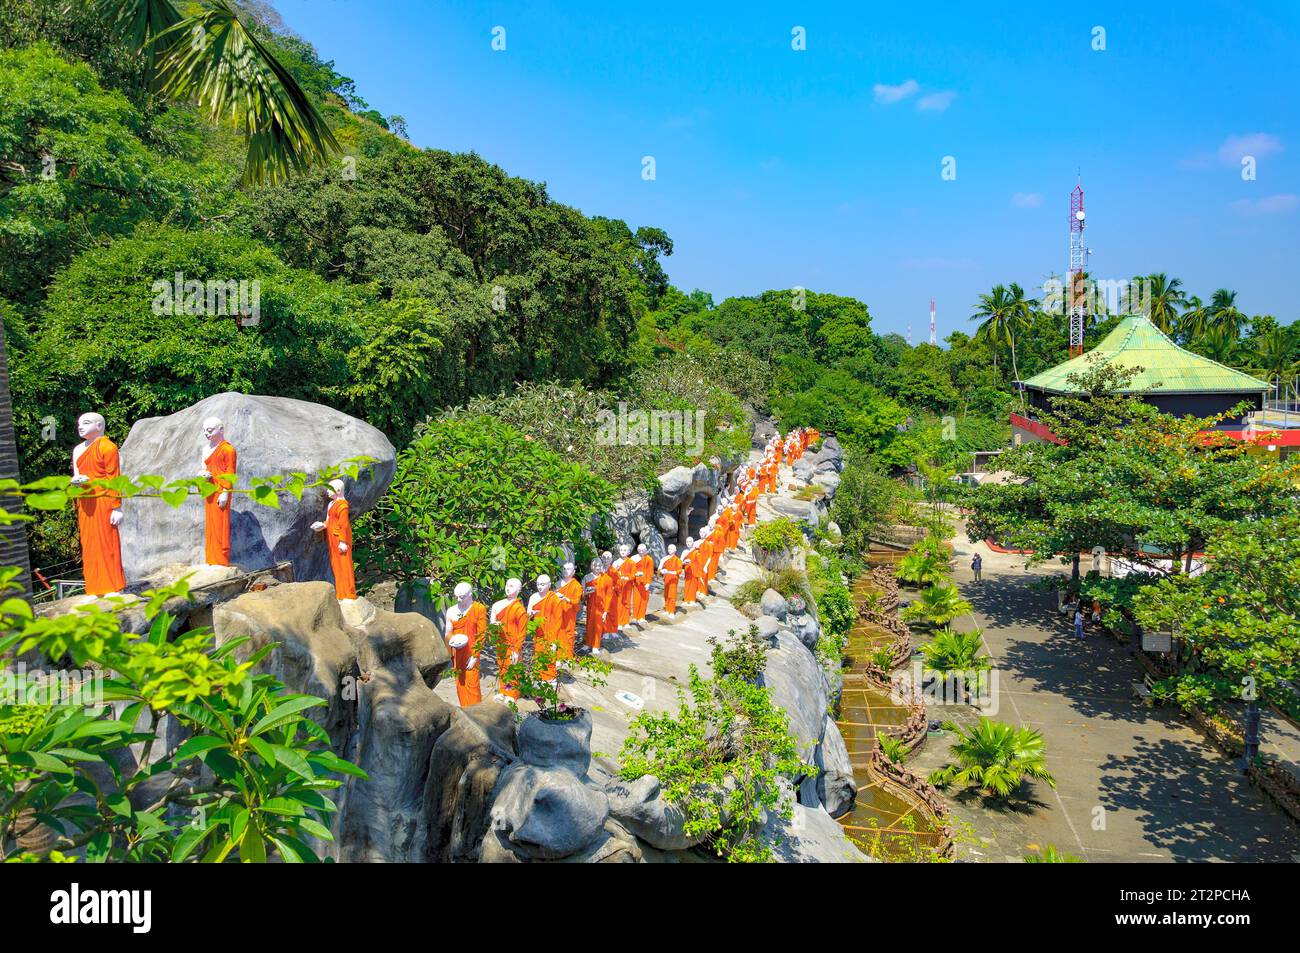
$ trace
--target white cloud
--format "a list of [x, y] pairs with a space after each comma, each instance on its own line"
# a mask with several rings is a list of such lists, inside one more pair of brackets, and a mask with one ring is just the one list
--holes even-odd
[[1044, 198], [1041, 193], [1026, 193], [1018, 192], [1013, 194], [1011, 200], [1011, 204], [1016, 207], [1025, 208], [1036, 208], [1042, 205]]
[[946, 90], [925, 95], [918, 101], [917, 106], [918, 110], [942, 112], [946, 110], [957, 96], [956, 91]]
[[1241, 135], [1229, 136], [1218, 149], [1218, 158], [1226, 164], [1233, 165], [1239, 164], [1244, 156], [1252, 156], [1258, 158], [1282, 151], [1282, 143], [1277, 136], [1266, 133], [1251, 133]]
[[1300, 196], [1288, 193], [1279, 193], [1256, 200], [1242, 199], [1229, 203], [1228, 208], [1239, 214], [1250, 216], [1257, 216], [1283, 214], [1293, 211], [1300, 206]]
[[873, 86], [873, 92], [876, 102], [887, 105], [896, 103], [915, 95], [920, 89], [920, 85], [913, 79], [909, 79], [899, 85], [891, 85], [878, 83]]

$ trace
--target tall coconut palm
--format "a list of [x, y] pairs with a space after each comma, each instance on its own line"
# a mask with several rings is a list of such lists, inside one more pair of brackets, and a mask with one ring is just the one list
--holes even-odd
[[1254, 365], [1266, 374], [1268, 379], [1283, 378], [1289, 377], [1293, 372], [1296, 364], [1291, 339], [1286, 329], [1275, 327], [1260, 337], [1256, 347]]
[[1179, 331], [1182, 342], [1186, 343], [1204, 334], [1209, 328], [1211, 321], [1211, 311], [1198, 296], [1190, 296], [1187, 300], [1185, 308], [1179, 320]]
[[1146, 299], [1146, 314], [1153, 324], [1166, 334], [1173, 334], [1177, 327], [1180, 307], [1186, 305], [1186, 298], [1180, 278], [1169, 278], [1163, 273], [1156, 273], [1134, 280], [1147, 283], [1149, 291], [1145, 288], [1142, 298]]
[[1214, 291], [1210, 304], [1211, 320], [1212, 326], [1226, 329], [1234, 339], [1240, 336], [1241, 329], [1247, 320], [1246, 315], [1237, 308], [1235, 301], [1238, 293], [1225, 288], [1221, 288]]
[[1026, 298], [1023, 288], [1014, 282], [1008, 287], [1000, 284], [994, 287], [990, 294], [980, 295], [979, 302], [970, 320], [981, 322], [976, 334], [989, 340], [993, 348], [995, 373], [997, 366], [997, 346], [999, 341], [1005, 339], [1010, 345], [1014, 378], [1019, 379], [1015, 345], [1016, 332], [1029, 326], [1032, 321], [1037, 301]]
[[342, 149], [318, 110], [294, 78], [240, 16], [229, 0], [203, 0], [187, 15], [171, 0], [97, 0], [97, 7], [121, 38], [147, 60], [154, 88], [169, 98], [195, 101], [213, 122], [234, 120], [249, 141], [242, 182], [247, 185], [276, 183], [316, 162], [340, 154]]
[[1230, 326], [1226, 324], [1213, 326], [1193, 343], [1193, 349], [1207, 357], [1226, 365], [1233, 365], [1239, 361], [1241, 354], [1241, 342]]

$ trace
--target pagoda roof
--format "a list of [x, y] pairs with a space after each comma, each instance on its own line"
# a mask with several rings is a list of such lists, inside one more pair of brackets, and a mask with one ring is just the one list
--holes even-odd
[[1069, 375], [1085, 373], [1099, 360], [1124, 368], [1137, 367], [1143, 368], [1118, 392], [1132, 394], [1262, 393], [1272, 387], [1267, 382], [1180, 347], [1154, 325], [1145, 315], [1132, 314], [1123, 317], [1118, 325], [1095, 347], [1086, 353], [1040, 373], [1022, 382], [1025, 387], [1051, 393], [1078, 393], [1082, 389], [1068, 380]]

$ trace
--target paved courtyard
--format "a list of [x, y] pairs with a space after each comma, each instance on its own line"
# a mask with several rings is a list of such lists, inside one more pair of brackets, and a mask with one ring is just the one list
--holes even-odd
[[[1055, 594], [1030, 587], [1036, 575], [1023, 569], [1023, 557], [993, 553], [982, 543], [971, 544], [959, 526], [956, 547], [956, 580], [975, 611], [954, 626], [965, 631], [979, 625], [998, 673], [997, 719], [1031, 726], [1044, 734], [1049, 768], [1057, 778], [1057, 789], [1034, 782], [1031, 799], [1009, 808], [989, 809], [976, 797], [948, 796], [959, 819], [971, 825], [976, 841], [963, 849], [973, 860], [1013, 861], [1049, 843], [1092, 862], [1197, 861], [1300, 861], [1300, 833], [1295, 825], [1171, 707], [1145, 708], [1134, 699], [1131, 685], [1141, 677], [1130, 647], [1093, 632], [1081, 643], [1055, 613]], [[911, 764], [925, 773], [944, 764], [951, 734], [932, 735]], [[931, 717], [969, 724], [978, 718], [970, 706], [933, 707]], [[968, 563], [976, 549], [984, 556], [983, 584], [975, 584]]]

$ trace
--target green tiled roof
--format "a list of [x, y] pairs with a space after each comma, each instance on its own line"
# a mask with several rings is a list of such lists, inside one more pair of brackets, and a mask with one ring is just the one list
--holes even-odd
[[1124, 389], [1124, 393], [1146, 393], [1154, 391], [1163, 394], [1211, 393], [1260, 393], [1268, 390], [1270, 384], [1180, 347], [1154, 326], [1145, 315], [1127, 315], [1096, 347], [1082, 355], [1023, 381], [1025, 387], [1055, 393], [1078, 392], [1078, 388], [1067, 380], [1069, 375], [1086, 371], [1090, 361], [1100, 357], [1121, 367], [1143, 367]]

